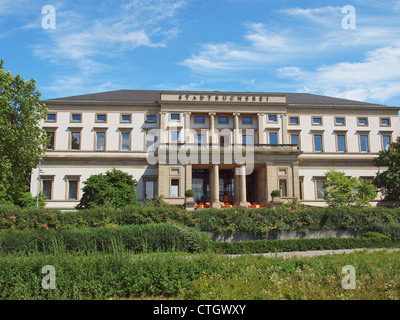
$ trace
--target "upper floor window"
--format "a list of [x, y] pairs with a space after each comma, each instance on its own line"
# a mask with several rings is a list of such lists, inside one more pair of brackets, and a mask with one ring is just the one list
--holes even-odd
[[80, 113], [76, 114], [71, 114], [71, 122], [82, 122], [82, 114]]
[[380, 118], [380, 126], [390, 126], [390, 118]]
[[96, 122], [107, 122], [107, 115], [105, 114], [96, 114]]
[[180, 120], [180, 114], [178, 113], [172, 113], [170, 117], [171, 120]]
[[204, 123], [204, 116], [195, 116], [194, 121], [195, 119], [195, 123]]
[[244, 116], [242, 120], [243, 124], [251, 124], [252, 122], [252, 117], [250, 116]]
[[120, 150], [124, 151], [128, 151], [131, 150], [131, 132], [129, 131], [121, 131], [120, 138]]
[[146, 115], [146, 122], [149, 123], [155, 123], [156, 121], [156, 116], [154, 115]]
[[70, 133], [70, 150], [80, 150], [81, 148], [81, 130], [73, 131], [73, 127]]
[[269, 144], [278, 144], [278, 133], [276, 132], [269, 132]]
[[130, 123], [132, 122], [132, 118], [131, 114], [121, 114], [121, 117], [120, 122], [125, 123]]
[[290, 143], [296, 145], [297, 145], [298, 149], [300, 147], [300, 143], [299, 145], [300, 141], [299, 134], [297, 133], [294, 133], [290, 134]]
[[322, 125], [322, 117], [312, 117], [312, 124], [315, 125]]
[[336, 135], [337, 145], [337, 151], [340, 152], [346, 152], [346, 138], [345, 134], [341, 133], [339, 133]]
[[46, 117], [46, 120], [44, 121], [49, 122], [56, 122], [57, 118], [57, 114], [55, 113], [48, 113]]
[[387, 134], [383, 134], [385, 135], [382, 135], [382, 144], [383, 150], [387, 151], [391, 142], [391, 135]]
[[367, 126], [368, 124], [368, 119], [364, 117], [360, 117], [359, 119], [358, 117], [358, 125], [361, 126]]
[[252, 145], [254, 144], [254, 140], [252, 135], [243, 135], [242, 138], [242, 144], [245, 145]]
[[293, 116], [289, 117], [289, 124], [294, 125], [298, 125], [299, 123], [299, 117], [297, 116]]
[[269, 114], [267, 118], [268, 122], [277, 122], [277, 115], [273, 114]]
[[46, 133], [49, 138], [49, 145], [47, 146], [47, 150], [54, 150], [55, 144], [55, 131], [46, 131]]
[[228, 117], [226, 116], [219, 116], [219, 121], [218, 119], [219, 123], [223, 123], [224, 124], [228, 123]]
[[170, 143], [175, 144], [177, 144], [179, 141], [179, 133], [181, 132], [177, 131], [171, 131], [170, 140], [171, 138]]
[[345, 125], [345, 118], [343, 117], [335, 117], [335, 125], [340, 126]]
[[314, 152], [323, 152], [323, 141], [322, 134], [315, 134], [313, 135], [314, 141]]
[[363, 152], [369, 152], [369, 147], [368, 134], [360, 134], [359, 138], [360, 146], [360, 151]]

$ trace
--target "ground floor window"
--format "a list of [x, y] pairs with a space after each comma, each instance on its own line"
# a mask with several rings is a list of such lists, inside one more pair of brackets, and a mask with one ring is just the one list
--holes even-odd
[[170, 196], [173, 197], [179, 197], [179, 179], [172, 179], [171, 181]]

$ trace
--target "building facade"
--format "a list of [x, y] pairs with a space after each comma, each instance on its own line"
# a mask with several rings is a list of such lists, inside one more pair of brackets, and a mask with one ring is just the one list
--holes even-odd
[[[102, 173], [114, 167], [130, 174], [138, 181], [137, 194], [139, 200], [162, 195], [166, 201], [176, 204], [184, 204], [186, 189], [195, 190], [195, 202], [209, 202], [212, 207], [220, 208], [222, 203], [240, 204], [268, 202], [272, 200], [271, 190], [280, 190], [283, 199], [297, 198], [307, 205], [325, 206], [322, 184], [326, 170], [335, 169], [345, 172], [347, 176], [362, 178], [373, 178], [379, 169], [374, 166], [374, 159], [379, 151], [384, 149], [400, 135], [398, 107], [386, 106], [310, 94], [292, 93], [192, 92], [136, 90], [116, 91], [69, 97], [44, 101], [49, 110], [47, 119], [39, 123], [51, 137], [51, 144], [39, 168], [34, 169], [31, 180], [31, 193], [36, 196], [38, 188], [47, 198], [47, 207], [69, 210], [75, 207], [79, 202], [85, 180], [94, 174]], [[380, 202], [379, 198], [372, 203]]]

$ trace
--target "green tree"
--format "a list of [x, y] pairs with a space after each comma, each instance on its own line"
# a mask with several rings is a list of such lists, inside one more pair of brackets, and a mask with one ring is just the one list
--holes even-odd
[[78, 209], [85, 209], [98, 206], [121, 207], [128, 205], [137, 205], [138, 203], [136, 195], [136, 191], [137, 181], [130, 175], [120, 170], [114, 168], [103, 174], [92, 175], [84, 182], [85, 186], [82, 188], [83, 194], [79, 204], [77, 206]]
[[380, 189], [383, 194], [385, 194], [385, 199], [388, 200], [400, 201], [400, 137], [398, 137], [396, 141], [391, 143], [387, 149], [379, 152], [377, 158], [375, 158], [375, 165], [378, 167], [386, 167], [386, 170], [378, 172], [374, 180], [375, 186]]
[[26, 205], [33, 202], [28, 198], [30, 177], [33, 169], [44, 155], [47, 147], [48, 141], [45, 131], [38, 126], [40, 120], [45, 118], [47, 111], [46, 106], [40, 102], [41, 93], [36, 90], [36, 83], [34, 79], [26, 81], [18, 75], [14, 76], [11, 73], [4, 70], [3, 65], [4, 61], [1, 59], [0, 64], [0, 180], [0, 203], [9, 203], [21, 205]]
[[322, 188], [325, 194], [325, 198], [329, 206], [333, 207], [337, 207], [354, 204], [358, 206], [366, 205], [370, 205], [370, 200], [376, 197], [376, 193], [375, 188], [372, 182], [366, 179], [360, 180], [354, 177], [346, 177], [344, 172], [341, 172], [333, 169], [328, 171], [325, 175], [326, 179], [323, 184]]

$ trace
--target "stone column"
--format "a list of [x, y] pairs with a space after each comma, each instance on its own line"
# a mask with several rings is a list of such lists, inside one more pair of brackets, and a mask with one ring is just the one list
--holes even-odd
[[213, 198], [212, 207], [215, 208], [221, 208], [221, 205], [219, 199], [219, 165], [217, 164], [213, 164], [212, 167], [213, 167], [212, 171], [213, 179]]
[[234, 144], [236, 145], [240, 145], [241, 143], [240, 139], [239, 124], [239, 117], [240, 113], [235, 112], [234, 114], [233, 112], [234, 120]]
[[191, 189], [192, 189], [192, 165], [191, 163], [187, 163], [185, 167], [185, 191]]
[[219, 143], [218, 142], [216, 139], [215, 134], [215, 117], [216, 113], [209, 113], [210, 119], [210, 134], [209, 134], [211, 139], [210, 143], [215, 144]]
[[245, 165], [241, 165], [240, 168], [240, 206], [247, 207], [248, 205], [246, 197], [246, 169]]
[[165, 144], [167, 141], [166, 122], [166, 112], [160, 112], [160, 144]]
[[258, 144], [264, 144], [264, 129], [263, 114], [261, 113], [257, 113], [258, 121]]
[[185, 136], [184, 141], [186, 143], [192, 143], [191, 130], [191, 124], [190, 122], [191, 112], [184, 112], [185, 117], [184, 138]]
[[277, 182], [277, 176], [275, 171], [276, 169], [275, 165], [274, 167], [272, 162], [266, 162], [266, 171], [265, 169], [266, 175], [266, 188], [265, 193], [266, 191], [266, 197], [267, 201], [272, 201], [272, 197], [271, 194], [272, 190], [278, 189], [276, 184]]
[[232, 171], [234, 171], [234, 202], [240, 203], [240, 175], [235, 171], [237, 171], [236, 168]]
[[300, 195], [299, 176], [299, 162], [297, 161], [295, 162], [293, 162], [292, 168], [293, 181], [293, 197], [299, 199], [300, 201]]
[[282, 124], [281, 123], [282, 134], [282, 138], [281, 143], [284, 144], [288, 144], [288, 140], [287, 123], [287, 114], [281, 114], [281, 118]]

